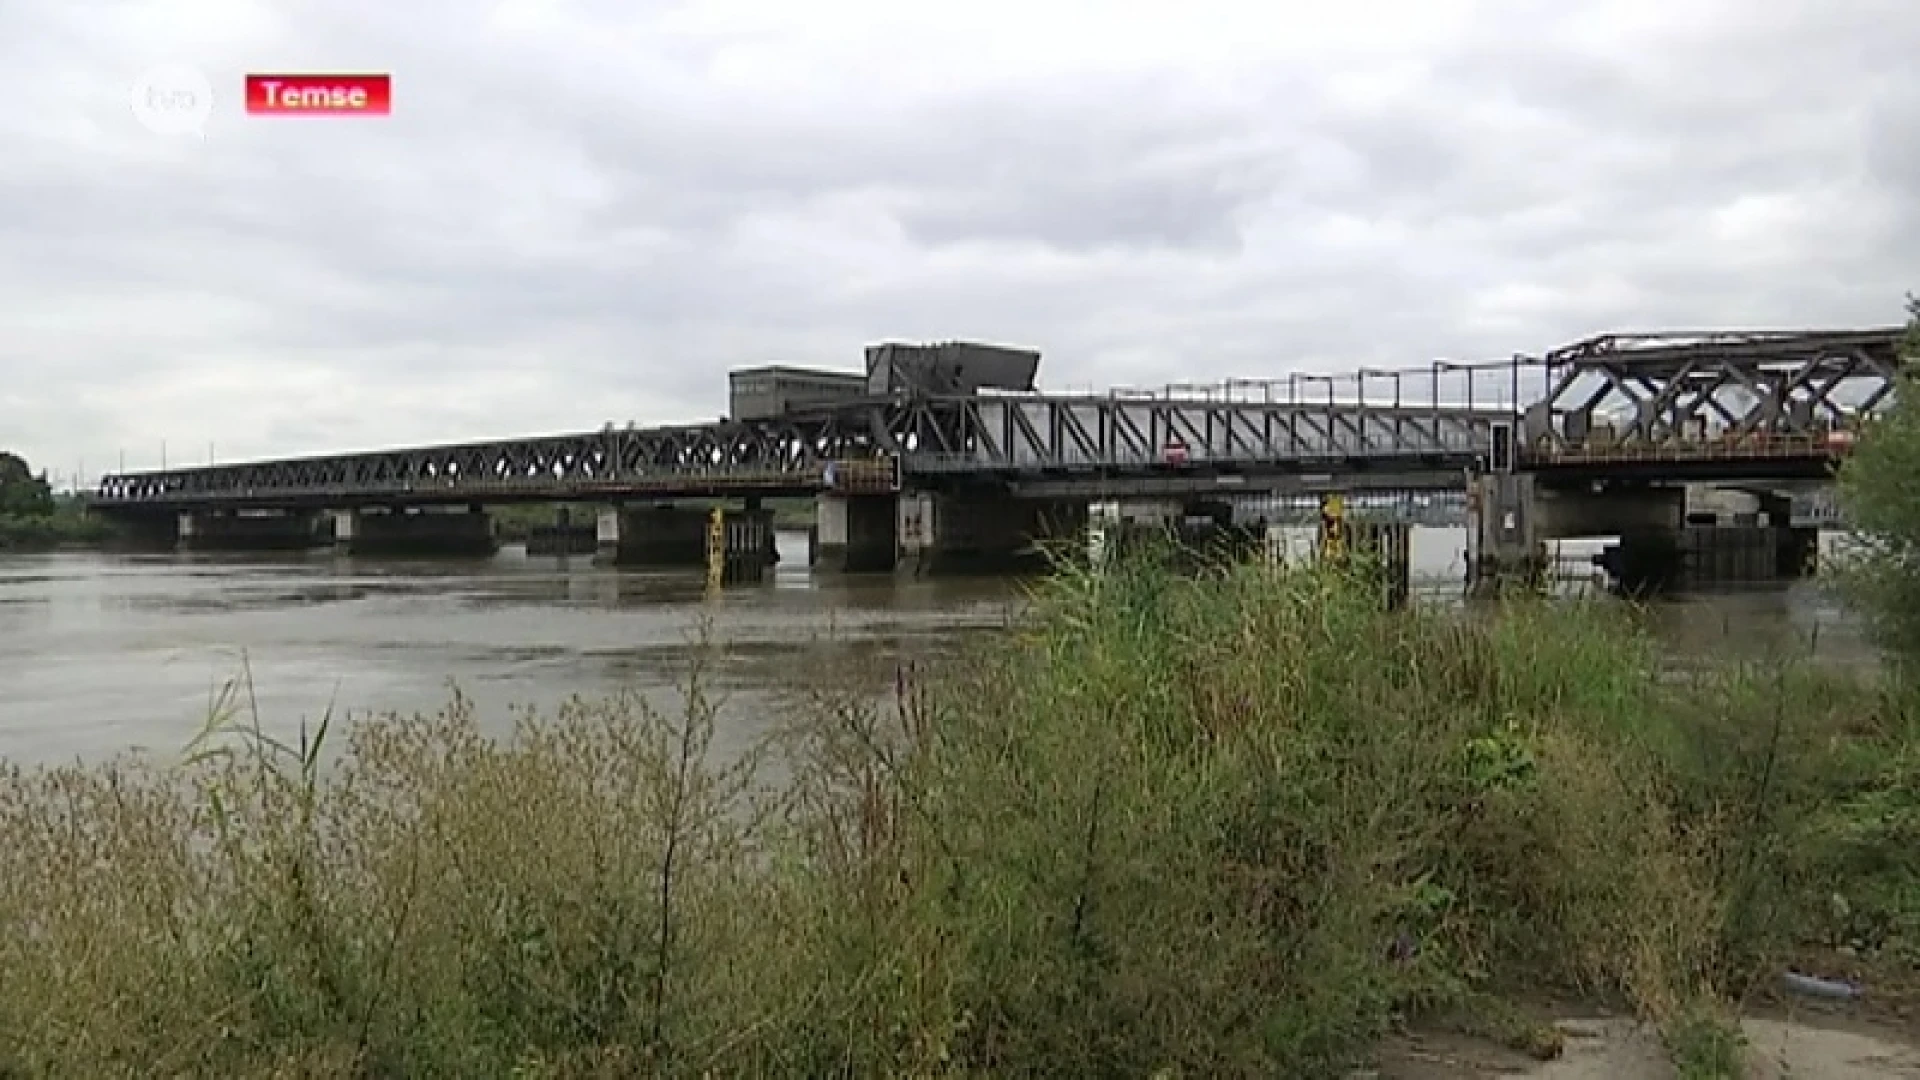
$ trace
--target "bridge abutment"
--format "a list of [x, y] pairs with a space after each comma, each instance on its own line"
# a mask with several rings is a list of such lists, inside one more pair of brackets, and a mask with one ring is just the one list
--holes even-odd
[[335, 548], [353, 556], [449, 557], [490, 557], [499, 547], [490, 515], [474, 507], [447, 511], [396, 508], [389, 510], [343, 510], [333, 512]]

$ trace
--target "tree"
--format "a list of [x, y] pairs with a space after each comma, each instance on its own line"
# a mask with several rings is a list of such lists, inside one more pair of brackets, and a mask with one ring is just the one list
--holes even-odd
[[32, 473], [26, 461], [13, 453], [0, 451], [0, 516], [45, 517], [54, 514], [55, 503], [51, 488], [44, 473], [37, 476]]
[[1856, 449], [1840, 472], [1841, 501], [1859, 545], [1843, 561], [1841, 576], [1845, 589], [1880, 643], [1915, 672], [1920, 672], [1920, 365], [1920, 297], [1908, 297], [1909, 326], [1901, 349], [1903, 362], [1892, 406], [1867, 426]]

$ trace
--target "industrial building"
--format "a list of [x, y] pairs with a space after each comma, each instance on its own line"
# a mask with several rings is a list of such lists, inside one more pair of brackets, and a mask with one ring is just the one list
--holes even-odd
[[730, 416], [737, 420], [766, 419], [813, 407], [833, 404], [866, 396], [868, 380], [858, 373], [782, 366], [763, 366], [730, 372]]
[[866, 373], [775, 365], [734, 370], [730, 375], [730, 417], [737, 420], [766, 419], [864, 397], [884, 398], [912, 394], [973, 396], [982, 390], [1033, 392], [1041, 353], [1033, 350], [965, 342], [950, 342], [928, 345], [893, 342], [870, 346], [865, 351]]

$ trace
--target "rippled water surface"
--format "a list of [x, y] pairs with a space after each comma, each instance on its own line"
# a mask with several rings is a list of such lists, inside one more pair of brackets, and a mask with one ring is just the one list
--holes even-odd
[[[782, 535], [783, 564], [767, 583], [729, 590], [717, 604], [704, 600], [701, 574], [596, 568], [587, 560], [532, 559], [512, 548], [485, 562], [373, 562], [318, 553], [292, 557], [117, 556], [87, 553], [0, 557], [0, 756], [39, 761], [101, 756], [133, 747], [174, 751], [195, 733], [217, 688], [238, 674], [244, 657], [265, 724], [284, 731], [327, 710], [409, 711], [442, 707], [454, 683], [501, 727], [510, 704], [551, 705], [567, 696], [629, 685], [658, 696], [674, 685], [688, 658], [690, 637], [705, 618], [725, 650], [713, 676], [728, 696], [724, 715], [739, 734], [763, 726], [786, 697], [836, 667], [879, 688], [895, 660], [949, 650], [969, 635], [1001, 628], [1020, 602], [1022, 583], [1010, 580], [816, 577], [805, 568], [805, 536]], [[1681, 654], [1713, 656], [1794, 649], [1834, 662], [1862, 662], [1870, 657], [1843, 616], [1812, 581], [1662, 604], [1648, 616]], [[1458, 593], [1464, 536], [1458, 530], [1432, 529], [1414, 534], [1416, 573], [1428, 594]]]

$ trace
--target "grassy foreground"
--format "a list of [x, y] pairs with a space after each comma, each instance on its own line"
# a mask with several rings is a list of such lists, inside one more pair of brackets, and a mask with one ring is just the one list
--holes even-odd
[[712, 708], [695, 670], [684, 714], [656, 715], [631, 698], [576, 703], [490, 743], [461, 701], [440, 716], [354, 725], [339, 763], [238, 730], [176, 770], [121, 764], [0, 775], [0, 1076], [1335, 1075], [1399, 1014], [1449, 1015], [1526, 1040], [1533, 1035], [1508, 1004], [1548, 990], [1622, 1001], [1660, 1023], [1688, 1076], [1728, 1074], [1730, 1003], [1805, 946], [1841, 945], [1894, 967], [1920, 959], [1920, 749], [1903, 697], [1784, 666], [1676, 683], [1617, 611], [1520, 606], [1482, 622], [1433, 613], [1378, 614], [1366, 593], [1325, 572], [1249, 567], [1194, 581], [1135, 567], [1048, 583], [1027, 623], [936, 678], [903, 677], [891, 704], [828, 698], [788, 723], [775, 757], [716, 762]]

